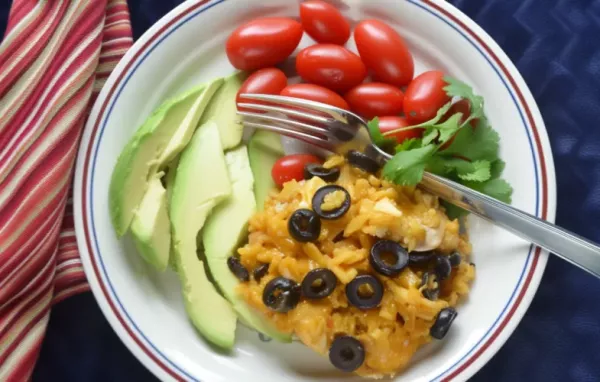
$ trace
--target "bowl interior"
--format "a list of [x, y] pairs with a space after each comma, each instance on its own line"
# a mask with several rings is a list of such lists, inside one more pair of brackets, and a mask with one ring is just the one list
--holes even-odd
[[[152, 111], [166, 98], [217, 76], [228, 75], [234, 70], [227, 60], [223, 47], [229, 33], [244, 20], [267, 15], [298, 16], [297, 3], [288, 0], [252, 1], [221, 0], [209, 2], [182, 16], [145, 50], [118, 83], [108, 85], [117, 87], [100, 117], [99, 132], [90, 143], [89, 130], [83, 145], [91, 145], [92, 161], [78, 165], [89, 170], [88, 185], [89, 193], [80, 197], [89, 201], [86, 217], [77, 217], [91, 232], [92, 251], [82, 250], [88, 277], [103, 309], [125, 342], [147, 366], [160, 375], [166, 376], [147, 353], [141, 352], [131, 333], [150, 350], [154, 357], [184, 377], [206, 381], [233, 381], [243, 375], [246, 381], [351, 380], [360, 380], [338, 372], [323, 358], [297, 343], [289, 345], [261, 341], [256, 333], [239, 325], [235, 350], [232, 355], [220, 354], [205, 343], [189, 322], [184, 311], [179, 280], [174, 272], [157, 273], [143, 262], [129, 239], [117, 240], [110, 223], [107, 204], [110, 176], [117, 157], [130, 136]], [[506, 162], [505, 177], [514, 187], [513, 206], [537, 215], [540, 208], [541, 184], [533, 138], [509, 85], [489, 58], [458, 28], [420, 1], [339, 1], [340, 8], [353, 24], [363, 18], [378, 18], [391, 24], [405, 37], [416, 60], [416, 74], [430, 68], [440, 69], [472, 85], [477, 92], [485, 97], [487, 116], [501, 135], [502, 155]], [[477, 275], [469, 300], [458, 307], [459, 315], [446, 339], [424, 347], [397, 380], [424, 381], [441, 377], [471, 357], [491, 335], [509, 311], [532, 263], [530, 245], [508, 233], [472, 216], [469, 220], [469, 231], [473, 244]], [[531, 290], [513, 318], [518, 321], [533, 294]], [[534, 290], [546, 260], [542, 254], [532, 286]], [[507, 327], [490, 349], [499, 347], [512, 330]], [[124, 323], [117, 320], [112, 309], [124, 316]], [[305, 35], [300, 47], [313, 43]], [[476, 361], [482, 365], [491, 353]], [[167, 24], [164, 19], [153, 30]], [[98, 102], [107, 97], [104, 92]], [[347, 44], [354, 50], [354, 42]]]

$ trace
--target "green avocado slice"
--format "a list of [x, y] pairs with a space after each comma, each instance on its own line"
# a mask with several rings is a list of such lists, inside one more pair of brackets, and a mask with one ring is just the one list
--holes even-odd
[[187, 144], [198, 124], [198, 120], [211, 97], [214, 93], [223, 83], [223, 79], [219, 78], [211, 83], [200, 85], [178, 96], [165, 101], [140, 127], [121, 152], [112, 174], [109, 192], [109, 206], [112, 223], [119, 238], [126, 233], [131, 223], [134, 214], [148, 188], [148, 184], [154, 174], [166, 166], [169, 160], [175, 157]]
[[241, 117], [237, 115], [236, 97], [237, 93], [247, 76], [246, 72], [238, 72], [225, 78], [223, 85], [218, 90], [207, 107], [201, 119], [201, 124], [213, 119], [219, 128], [222, 147], [225, 150], [235, 147], [241, 142], [243, 133], [243, 126], [241, 122]]
[[160, 179], [163, 173], [156, 173], [149, 182], [148, 188], [142, 200], [138, 209], [134, 215], [131, 225], [131, 231], [134, 242], [138, 251], [144, 259], [158, 270], [163, 271], [167, 268], [171, 244], [170, 224], [167, 209], [167, 200], [166, 191]]
[[269, 131], [259, 130], [254, 133], [249, 142], [248, 148], [250, 164], [255, 182], [255, 199], [259, 210], [263, 209], [265, 200], [271, 191], [277, 188], [272, 178], [271, 171], [273, 166], [278, 159], [284, 156], [284, 152], [280, 135]]
[[242, 299], [236, 291], [239, 281], [230, 271], [227, 264], [227, 259], [234, 254], [239, 244], [247, 235], [247, 229], [248, 221], [256, 209], [256, 204], [253, 191], [253, 185], [254, 181], [250, 165], [246, 146], [242, 145], [238, 148], [226, 153], [225, 156], [229, 177], [232, 183], [232, 195], [217, 207], [208, 218], [203, 230], [203, 241], [207, 263], [210, 271], [224, 296], [230, 301], [239, 317], [250, 326], [266, 335], [283, 342], [291, 342], [291, 336], [280, 332]]
[[181, 281], [185, 307], [191, 321], [200, 334], [210, 342], [224, 349], [233, 348], [237, 317], [230, 303], [221, 296], [207, 277], [204, 266], [197, 253], [197, 237], [205, 222], [207, 217], [214, 207], [231, 195], [232, 190], [222, 149], [217, 124], [208, 122], [197, 129], [190, 143], [181, 154], [176, 172], [169, 204], [173, 246], [173, 256], [177, 271]]

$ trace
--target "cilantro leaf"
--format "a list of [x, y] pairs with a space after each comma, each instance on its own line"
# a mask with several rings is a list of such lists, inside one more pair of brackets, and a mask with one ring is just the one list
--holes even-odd
[[383, 177], [399, 185], [405, 186], [418, 184], [421, 180], [428, 160], [436, 151], [437, 147], [432, 144], [423, 147], [405, 151], [401, 151], [395, 154], [393, 158], [388, 161], [385, 165], [382, 173]]
[[446, 114], [451, 107], [452, 106], [452, 102], [450, 101], [443, 106], [439, 109], [438, 110], [435, 117], [430, 120], [424, 122], [420, 124], [415, 125], [411, 125], [411, 127], [420, 128], [426, 128], [432, 125], [439, 123], [439, 122]]
[[439, 135], [439, 131], [433, 127], [427, 129], [426, 130], [423, 134], [422, 141], [423, 145], [427, 145], [435, 141]]
[[437, 130], [438, 128], [439, 132], [438, 142], [443, 144], [449, 140], [460, 128], [460, 120], [462, 116], [462, 113], [457, 113], [452, 116], [447, 120], [440, 124], [435, 125]]
[[491, 178], [491, 174], [490, 170], [491, 166], [490, 162], [485, 160], [470, 162], [470, 169], [466, 171], [463, 168], [463, 171], [458, 171], [458, 177], [463, 180], [467, 181], [482, 182], [489, 180]]
[[467, 158], [471, 160], [487, 160], [491, 162], [495, 161], [498, 157], [499, 145], [499, 136], [497, 132], [488, 125], [486, 121], [480, 120], [478, 124], [474, 129], [468, 126], [461, 128], [455, 136], [455, 139], [449, 147], [440, 152], [441, 155], [452, 156], [459, 155]]
[[462, 116], [462, 113], [456, 113], [444, 122], [437, 124], [433, 124], [426, 127], [422, 140], [424, 145], [427, 145], [435, 140], [437, 144], [442, 144], [449, 140], [460, 128], [460, 120]]
[[421, 147], [421, 143], [422, 143], [421, 139], [415, 138], [409, 138], [411, 139], [406, 139], [401, 143], [396, 146], [395, 150], [396, 152], [405, 151]]
[[506, 203], [510, 203], [513, 189], [504, 179], [496, 178], [482, 183], [470, 182], [466, 182], [465, 185], [475, 190]]
[[434, 155], [430, 157], [426, 165], [426, 170], [437, 175], [443, 176], [447, 177], [449, 174], [449, 170], [447, 166], [446, 167], [446, 162], [447, 158], [445, 158], [439, 155]]
[[376, 145], [384, 149], [387, 147], [393, 147], [396, 142], [394, 139], [386, 138], [381, 132], [379, 128], [379, 119], [376, 117], [367, 122], [367, 127], [369, 131], [371, 138]]
[[475, 161], [473, 162], [459, 158], [446, 158], [436, 155], [427, 162], [427, 170], [433, 173], [450, 178], [451, 179], [459, 182], [462, 181], [483, 182], [491, 179], [491, 163], [485, 160]]
[[475, 119], [478, 119], [484, 117], [484, 98], [475, 94], [470, 86], [459, 80], [449, 76], [445, 76], [444, 80], [448, 85], [444, 89], [449, 97], [459, 97], [467, 100], [470, 104], [470, 116], [463, 122], [463, 126]]
[[492, 179], [499, 178], [501, 175], [505, 167], [505, 163], [502, 159], [497, 159], [493, 162], [492, 162], [490, 170], [491, 176]]

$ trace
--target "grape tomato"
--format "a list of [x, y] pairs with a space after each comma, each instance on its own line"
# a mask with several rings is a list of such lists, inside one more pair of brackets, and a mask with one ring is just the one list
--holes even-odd
[[315, 44], [300, 51], [296, 59], [296, 71], [305, 81], [320, 85], [337, 92], [344, 92], [363, 82], [367, 74], [366, 68], [358, 55], [341, 46], [332, 44]]
[[230, 62], [237, 69], [250, 71], [273, 66], [284, 61], [297, 47], [303, 35], [303, 28], [301, 24], [293, 19], [281, 17], [271, 17], [252, 20], [238, 27], [229, 37], [226, 44], [226, 53]]
[[356, 27], [354, 33], [354, 37], [359, 54], [367, 68], [373, 72], [375, 81], [387, 83], [399, 87], [407, 86], [412, 79], [414, 74], [414, 60], [403, 38], [391, 27], [385, 23], [378, 20], [362, 20]]
[[[378, 118], [379, 122], [379, 127], [380, 131], [384, 134], [391, 131], [407, 127], [411, 125], [406, 118], [397, 116], [384, 116]], [[408, 139], [417, 138], [421, 138], [424, 129], [414, 128], [416, 129], [403, 130], [395, 132], [389, 135], [384, 135], [388, 138], [391, 138], [396, 140], [398, 144]]]
[[404, 113], [409, 121], [414, 124], [425, 122], [435, 117], [439, 109], [451, 100], [451, 97], [447, 95], [444, 89], [447, 84], [444, 80], [444, 73], [440, 71], [427, 71], [416, 77], [409, 85], [405, 92], [404, 105]]
[[350, 106], [351, 110], [367, 119], [371, 119], [377, 116], [396, 115], [400, 114], [403, 109], [403, 101], [404, 95], [399, 88], [383, 83], [365, 83], [357, 86], [350, 90], [344, 97]]
[[312, 38], [319, 43], [328, 43], [340, 45], [344, 45], [350, 37], [350, 25], [338, 9], [324, 1], [318, 0], [309, 0], [301, 3], [300, 8], [300, 18], [305, 31]]
[[[264, 102], [248, 99], [241, 99], [240, 95], [244, 93], [255, 94], [264, 94], [279, 95], [282, 90], [287, 86], [287, 77], [280, 69], [274, 68], [265, 68], [257, 71], [250, 75], [244, 82], [238, 91], [236, 98], [236, 104], [243, 103], [247, 103], [264, 104]], [[238, 111], [251, 111], [244, 108], [238, 107]]]
[[323, 103], [340, 108], [340, 109], [349, 110], [348, 103], [338, 94], [324, 87], [318, 85], [301, 83], [303, 84], [297, 84], [289, 85], [284, 89], [282, 90], [281, 95], [309, 100]]
[[284, 183], [293, 180], [300, 181], [304, 179], [304, 168], [306, 164], [313, 163], [321, 164], [322, 162], [320, 158], [310, 154], [292, 154], [279, 158], [273, 166], [271, 172], [273, 180], [278, 187], [282, 187]]

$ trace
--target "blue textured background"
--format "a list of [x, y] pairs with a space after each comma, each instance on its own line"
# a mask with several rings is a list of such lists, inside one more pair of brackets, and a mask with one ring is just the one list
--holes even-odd
[[[452, 0], [454, 4], [477, 22], [499, 43], [519, 69], [531, 89], [543, 115], [550, 137], [556, 165], [559, 197], [557, 223], [600, 243], [600, 0]], [[552, 256], [538, 293], [526, 315], [514, 334], [492, 360], [474, 377], [473, 381], [600, 381], [600, 281]], [[61, 303], [53, 309], [47, 335], [34, 375], [34, 381], [150, 381], [154, 378], [125, 348], [104, 319], [91, 294], [83, 294]], [[171, 0], [129, 0], [135, 37], [139, 36], [151, 25], [181, 1]], [[4, 29], [9, 1], [0, 0], [0, 35]]]

